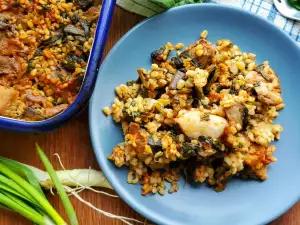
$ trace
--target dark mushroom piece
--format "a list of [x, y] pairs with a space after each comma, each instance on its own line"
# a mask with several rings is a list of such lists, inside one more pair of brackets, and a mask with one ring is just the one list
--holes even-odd
[[146, 71], [143, 69], [140, 68], [138, 69], [137, 70], [139, 77], [140, 80], [142, 84], [146, 82], [145, 81]]
[[265, 73], [264, 68], [264, 64], [261, 64], [256, 67], [256, 71], [267, 81], [270, 81], [271, 80], [270, 76]]
[[49, 38], [40, 42], [39, 48], [42, 49], [44, 47], [46, 47], [54, 45], [56, 42], [57, 41], [61, 39], [62, 39], [63, 35], [63, 32], [60, 30], [57, 31], [51, 35], [53, 36]]
[[63, 68], [70, 72], [74, 72], [75, 68], [75, 63], [79, 63], [83, 62], [83, 59], [82, 58], [75, 55], [71, 53], [69, 53], [65, 59], [66, 60], [63, 60], [61, 64]]
[[198, 145], [187, 142], [185, 144], [184, 142], [180, 148], [180, 152], [183, 158], [186, 159], [187, 159], [196, 155], [197, 152], [201, 150], [199, 149], [202, 148]]
[[84, 10], [88, 9], [89, 7], [93, 5], [94, 1], [92, 0], [75, 0], [78, 5]]
[[70, 19], [73, 24], [77, 24], [75, 23], [79, 22], [80, 18], [78, 14], [74, 13], [72, 17]]
[[151, 53], [151, 57], [152, 61], [163, 61], [163, 54], [166, 48], [165, 46], [162, 47], [156, 50]]
[[10, 24], [9, 24], [7, 19], [0, 19], [0, 31], [4, 31], [9, 29], [11, 27]]
[[85, 36], [85, 31], [74, 26], [74, 25], [68, 24], [70, 25], [65, 26], [63, 30], [66, 34], [70, 35], [81, 36]]
[[177, 71], [174, 76], [173, 76], [170, 84], [169, 87], [171, 90], [176, 90], [177, 88], [177, 84], [179, 80], [184, 78], [185, 77], [185, 73], [183, 72], [181, 71], [183, 70], [177, 70]]
[[175, 57], [171, 58], [171, 65], [175, 67], [176, 69], [180, 69], [184, 67], [184, 65], [182, 59], [178, 56], [179, 57]]
[[233, 121], [237, 124], [239, 124], [241, 125], [243, 130], [245, 130], [247, 126], [248, 122], [248, 109], [245, 105], [241, 103], [237, 103], [237, 104], [225, 110], [226, 115], [229, 120], [229, 121]]
[[81, 25], [85, 33], [85, 36], [88, 37], [90, 36], [90, 23], [86, 21], [80, 21], [80, 25]]
[[203, 88], [205, 94], [208, 94], [210, 91], [212, 84], [213, 84], [217, 81], [218, 77], [218, 73], [216, 73], [216, 66], [214, 65], [212, 65], [207, 68], [207, 69], [209, 73], [209, 75], [207, 79], [207, 83]]
[[23, 115], [24, 115], [24, 117], [29, 119], [32, 120], [37, 121], [46, 119], [45, 117], [41, 115], [41, 113], [37, 110], [31, 107], [28, 107], [25, 111]]
[[151, 148], [154, 154], [162, 150], [162, 145], [161, 141], [155, 142], [154, 141], [151, 135], [150, 137], [149, 135], [148, 140], [148, 144]]

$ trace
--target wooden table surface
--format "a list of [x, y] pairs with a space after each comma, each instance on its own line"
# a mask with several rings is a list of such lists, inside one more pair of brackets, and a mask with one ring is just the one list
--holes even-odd
[[[45, 149], [45, 151], [54, 165], [57, 165], [56, 169], [60, 169], [57, 159], [54, 155], [55, 152], [59, 154], [66, 168], [70, 169], [75, 168], [91, 168], [99, 169], [94, 154], [89, 136], [88, 115], [88, 108], [82, 114], [65, 125], [61, 128], [51, 132], [39, 134], [26, 134], [14, 133], [3, 131], [0, 132], [0, 138], [1, 142], [0, 155], [6, 157], [41, 168], [43, 168], [41, 163], [36, 154], [34, 146], [36, 142]], [[129, 206], [120, 199], [116, 199], [86, 191], [80, 195], [85, 199], [103, 210], [119, 215], [138, 219], [144, 221], [145, 219], [132, 210]], [[143, 19], [143, 17], [129, 13], [119, 8], [116, 8], [109, 34], [105, 54], [109, 51], [120, 38], [132, 27]], [[75, 199], [71, 198], [74, 207], [77, 213], [78, 218], [81, 225], [120, 225], [124, 223], [104, 216], [97, 213]], [[269, 225], [300, 225], [300, 201], [284, 215]], [[32, 224], [20, 216], [14, 213], [3, 210], [0, 210], [0, 225], [25, 225]], [[49, 199], [56, 209], [66, 218], [66, 216], [57, 196], [51, 196], [49, 193]]]

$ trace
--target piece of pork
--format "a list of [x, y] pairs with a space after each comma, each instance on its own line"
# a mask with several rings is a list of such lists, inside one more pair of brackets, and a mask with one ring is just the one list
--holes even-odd
[[[205, 39], [201, 39], [196, 42], [196, 43], [189, 46], [188, 46], [186, 50], [188, 51], [189, 55], [191, 55], [198, 63], [201, 67], [201, 68], [205, 69], [206, 68], [213, 63], [213, 58], [215, 57], [216, 53], [216, 46], [210, 42]], [[202, 45], [203, 54], [199, 55], [196, 50], [197, 45]]]
[[9, 88], [3, 87], [5, 86], [0, 86], [0, 115], [12, 101], [14, 101], [18, 95], [18, 92], [16, 90]]
[[20, 65], [15, 59], [15, 58], [7, 56], [1, 56], [0, 54], [0, 75], [14, 74], [17, 75], [19, 74], [21, 70], [21, 66]]

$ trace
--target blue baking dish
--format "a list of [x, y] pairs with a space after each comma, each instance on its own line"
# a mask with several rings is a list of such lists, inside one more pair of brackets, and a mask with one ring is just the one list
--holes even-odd
[[93, 46], [91, 51], [90, 56], [88, 63], [86, 74], [82, 84], [80, 92], [75, 100], [66, 110], [59, 114], [53, 117], [43, 121], [31, 122], [13, 119], [5, 117], [0, 117], [0, 129], [15, 131], [26, 132], [36, 132], [49, 131], [57, 128], [62, 125], [71, 118], [76, 115], [87, 105], [91, 95], [93, 91], [99, 68], [101, 59], [102, 58], [108, 33], [114, 10], [116, 4], [116, 0], [103, 0], [100, 14], [95, 34]]

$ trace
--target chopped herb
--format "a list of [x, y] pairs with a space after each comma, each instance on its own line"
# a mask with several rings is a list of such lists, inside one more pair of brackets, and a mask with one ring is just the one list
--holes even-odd
[[209, 121], [210, 117], [210, 114], [209, 113], [205, 113], [201, 116], [201, 120], [208, 121]]
[[229, 92], [231, 94], [238, 95], [239, 91], [240, 90], [234, 90], [236, 89], [232, 87]]
[[51, 11], [51, 7], [50, 7], [46, 5], [41, 5], [42, 7], [42, 11], [45, 13]]
[[136, 82], [136, 80], [130, 80], [126, 82], [126, 85], [129, 86], [133, 86]]
[[198, 140], [201, 142], [204, 142], [208, 144], [212, 145], [212, 139], [208, 137], [204, 136], [199, 136]]
[[61, 15], [65, 20], [68, 16], [67, 12], [62, 12]]
[[56, 32], [55, 31], [54, 36], [40, 42], [39, 48], [42, 48], [54, 45], [56, 42], [57, 41], [61, 39], [62, 39], [63, 35], [62, 31], [60, 30]]
[[65, 60], [62, 61], [62, 64], [63, 68], [67, 70], [67, 71], [74, 72], [75, 68], [75, 63], [79, 63], [83, 62], [83, 59], [80, 57], [79, 57], [72, 53], [69, 53], [65, 59]]
[[75, 12], [74, 15], [70, 18], [72, 23], [75, 24], [78, 22], [79, 22], [80, 18]]
[[240, 142], [237, 147], [238, 148], [242, 148], [243, 146], [242, 142], [241, 144]]
[[176, 123], [171, 129], [171, 133], [174, 135], [180, 134], [181, 132], [180, 133], [180, 128]]
[[193, 144], [188, 142], [185, 143], [184, 142], [180, 148], [180, 152], [184, 159], [185, 158], [189, 158], [196, 155], [197, 152], [200, 151], [201, 147], [198, 145]]
[[148, 144], [151, 148], [154, 154], [161, 150], [162, 150], [162, 145], [161, 141], [155, 142], [154, 141], [152, 137], [153, 136], [149, 136], [148, 140]]
[[220, 93], [221, 90], [226, 89], [226, 87], [221, 85], [218, 85], [216, 89], [216, 92], [219, 93]]

